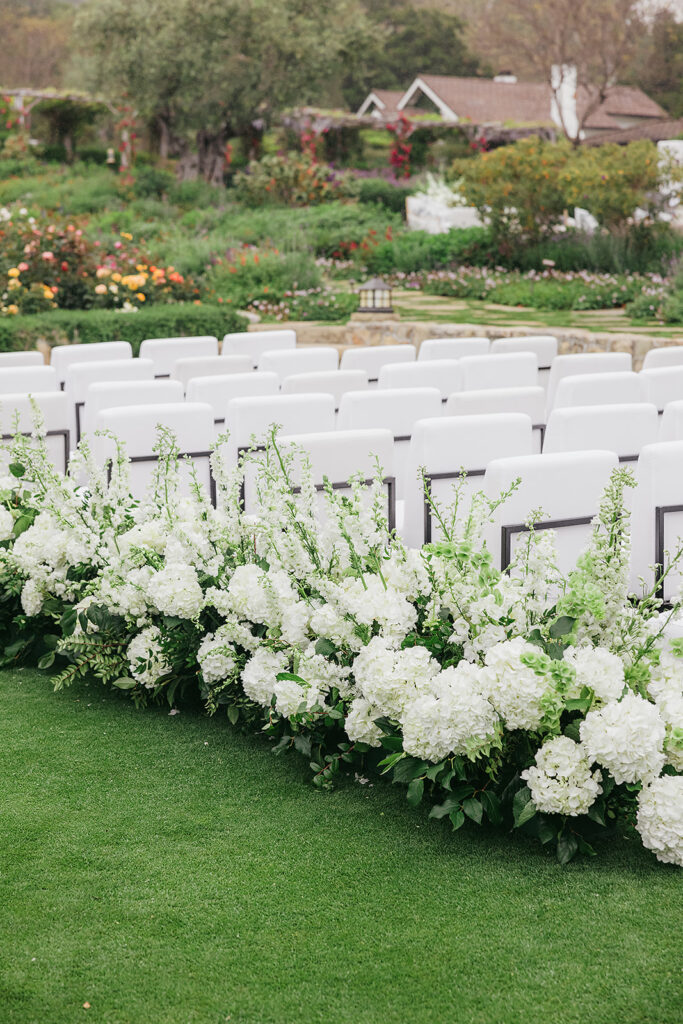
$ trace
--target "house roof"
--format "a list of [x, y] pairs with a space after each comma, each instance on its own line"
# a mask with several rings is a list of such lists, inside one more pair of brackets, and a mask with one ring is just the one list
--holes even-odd
[[[552, 125], [551, 109], [552, 94], [548, 82], [502, 82], [484, 78], [431, 75], [419, 75], [411, 90], [417, 82], [422, 83], [458, 117], [479, 124], [512, 122]], [[625, 116], [662, 119], [666, 117], [665, 111], [641, 90], [633, 87], [617, 86], [611, 88], [605, 101], [590, 115], [585, 127], [606, 130], [620, 128], [616, 118]], [[581, 86], [577, 91], [577, 107], [580, 116], [591, 100], [589, 91]]]
[[458, 118], [470, 120], [475, 123], [526, 122], [552, 123], [550, 115], [551, 103], [550, 87], [546, 84], [529, 82], [506, 83], [484, 78], [431, 75], [420, 75], [419, 79], [447, 105]]
[[627, 129], [617, 131], [605, 132], [597, 136], [592, 137], [584, 141], [584, 145], [626, 144], [633, 141], [649, 140], [655, 142], [674, 139], [683, 134], [683, 118], [678, 119], [650, 120]]

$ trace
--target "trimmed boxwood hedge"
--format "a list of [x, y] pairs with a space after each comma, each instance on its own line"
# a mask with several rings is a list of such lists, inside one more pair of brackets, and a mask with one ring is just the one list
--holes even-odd
[[247, 330], [247, 320], [232, 309], [216, 305], [177, 304], [144, 308], [135, 313], [123, 313], [107, 310], [71, 311], [64, 310], [32, 315], [0, 318], [0, 351], [34, 349], [39, 339], [52, 346], [67, 343], [93, 343], [115, 340], [129, 340], [136, 355], [144, 338], [204, 335], [214, 335], [220, 339], [225, 333]]

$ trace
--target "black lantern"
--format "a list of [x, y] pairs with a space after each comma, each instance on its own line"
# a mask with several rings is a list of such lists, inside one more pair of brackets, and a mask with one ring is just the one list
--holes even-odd
[[360, 298], [359, 313], [393, 313], [391, 302], [392, 296], [391, 287], [379, 278], [374, 278], [359, 287], [358, 292]]

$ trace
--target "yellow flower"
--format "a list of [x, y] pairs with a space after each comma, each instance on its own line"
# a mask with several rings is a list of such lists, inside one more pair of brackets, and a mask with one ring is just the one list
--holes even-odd
[[19, 307], [14, 304], [12, 304], [7, 307], [7, 313], [10, 314], [15, 315], [19, 313]]
[[120, 232], [120, 236], [127, 239], [127, 240], [131, 240], [133, 239], [133, 235], [127, 232]]
[[21, 283], [17, 278], [13, 278], [8, 282], [8, 286], [11, 291], [15, 289], [23, 287]]
[[136, 292], [136, 297], [140, 302], [144, 302], [146, 301], [146, 297], [143, 293], [139, 292], [137, 294]]
[[45, 286], [43, 290], [43, 295], [45, 299], [52, 300], [53, 298], [53, 294], [50, 288], [46, 286]]
[[13, 267], [8, 270], [7, 275], [11, 278], [18, 278], [20, 274], [18, 267]]
[[99, 295], [106, 294], [107, 292], [107, 286], [104, 284], [98, 284], [95, 288], [95, 293]]
[[117, 273], [113, 273], [111, 276], [113, 281], [117, 283], [121, 281], [123, 279], [122, 278], [121, 274]]

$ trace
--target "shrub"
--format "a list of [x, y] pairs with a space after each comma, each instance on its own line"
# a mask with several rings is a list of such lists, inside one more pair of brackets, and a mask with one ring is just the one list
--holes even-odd
[[406, 196], [411, 194], [411, 189], [395, 185], [385, 180], [378, 178], [361, 179], [358, 189], [358, 198], [361, 203], [374, 203], [391, 211], [403, 215], [405, 211], [405, 204]]
[[568, 142], [547, 143], [534, 137], [481, 154], [474, 160], [455, 161], [453, 172], [460, 176], [459, 187], [469, 202], [477, 208], [498, 240], [520, 238], [536, 241], [552, 233], [567, 208], [578, 206], [588, 209], [605, 228], [622, 228], [637, 207], [651, 206], [657, 189], [664, 181], [666, 170], [660, 166], [655, 145], [649, 142], [633, 143], [625, 147], [609, 146], [572, 148]]
[[209, 294], [219, 296], [239, 307], [245, 306], [259, 298], [277, 301], [287, 292], [317, 288], [320, 284], [320, 271], [311, 255], [303, 252], [294, 252], [283, 254], [242, 251], [229, 260], [217, 262], [207, 276], [206, 284]]
[[136, 172], [132, 190], [137, 198], [162, 198], [174, 184], [175, 180], [174, 176], [171, 172], [161, 168], [152, 166], [143, 166]]
[[437, 270], [461, 263], [478, 264], [487, 262], [495, 257], [490, 233], [484, 228], [451, 229], [448, 233], [432, 235], [419, 231], [405, 233], [390, 241], [384, 241], [365, 255], [363, 261], [370, 274], [388, 274], [394, 272], [410, 273], [426, 270]]
[[0, 351], [24, 350], [34, 348], [38, 340], [45, 340], [51, 345], [67, 343], [94, 343], [113, 340], [128, 340], [137, 354], [140, 343], [144, 338], [204, 335], [214, 335], [220, 338], [223, 334], [247, 329], [247, 321], [232, 309], [213, 305], [178, 304], [146, 308], [129, 314], [106, 310], [74, 311], [60, 311], [32, 316], [0, 318]]
[[308, 154], [290, 153], [285, 155], [271, 155], [249, 163], [247, 170], [235, 175], [234, 192], [238, 201], [250, 206], [259, 206], [273, 204], [300, 205], [312, 205], [351, 195], [354, 190], [353, 179], [348, 175], [338, 175], [327, 165], [315, 162]]

